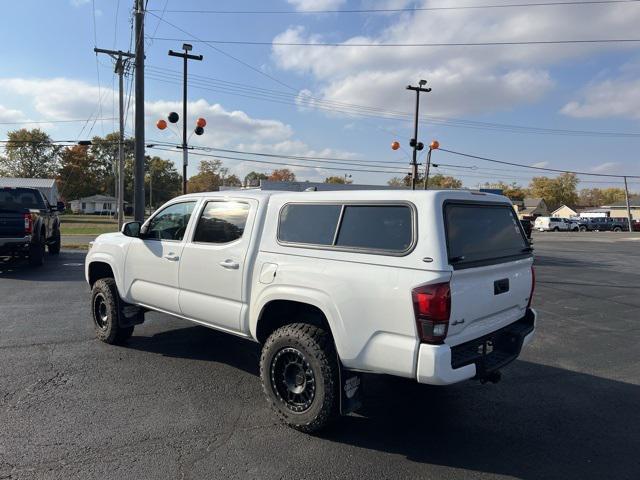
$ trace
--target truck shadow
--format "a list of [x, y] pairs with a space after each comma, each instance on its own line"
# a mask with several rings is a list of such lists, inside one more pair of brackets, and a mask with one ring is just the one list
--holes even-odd
[[[447, 387], [432, 387], [418, 384], [410, 380], [380, 375], [365, 375], [363, 379], [364, 395], [363, 407], [355, 414], [341, 419], [337, 424], [315, 436], [318, 440], [401, 456], [413, 462], [451, 467], [467, 471], [462, 476], [472, 476], [482, 472], [526, 479], [554, 478], [571, 479], [640, 479], [640, 434], [640, 386], [526, 361], [517, 361], [505, 369], [503, 381], [496, 385], [482, 385], [473, 381]], [[258, 375], [259, 346], [252, 342], [197, 326], [162, 332], [148, 337], [133, 336], [127, 347], [169, 356], [224, 363], [254, 375]], [[255, 398], [255, 408], [265, 408], [262, 398]]]
[[449, 387], [429, 387], [405, 380], [386, 377], [367, 377], [365, 403], [358, 415], [348, 417], [322, 437], [328, 440], [373, 450], [401, 455], [414, 462], [445, 466], [469, 471], [506, 475], [524, 479], [559, 478], [565, 479], [640, 478], [640, 438], [637, 427], [640, 423], [640, 386], [524, 361], [518, 361], [505, 369], [505, 380], [497, 385], [485, 385], [469, 382]]
[[165, 356], [223, 363], [257, 376], [259, 375], [259, 367], [260, 347], [257, 343], [214, 330], [203, 326], [190, 326], [173, 330], [163, 331], [150, 336], [139, 336], [135, 333], [127, 343], [127, 348], [160, 354]]

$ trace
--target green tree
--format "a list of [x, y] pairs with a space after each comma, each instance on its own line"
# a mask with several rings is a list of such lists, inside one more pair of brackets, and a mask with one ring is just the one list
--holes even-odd
[[462, 181], [451, 176], [447, 176], [440, 174], [436, 174], [429, 177], [428, 188], [458, 189], [462, 187]]
[[[101, 192], [115, 192], [115, 186], [116, 174], [118, 170], [119, 152], [119, 132], [114, 132], [102, 137], [97, 136], [93, 137], [90, 153], [93, 157], [93, 169], [95, 172], [97, 184]], [[123, 143], [124, 147], [125, 163], [128, 158], [133, 161], [135, 149], [135, 140], [125, 138]]]
[[534, 177], [529, 186], [529, 192], [531, 196], [538, 198], [543, 198], [551, 211], [564, 204], [571, 206], [575, 206], [578, 202], [577, 186], [579, 181], [576, 175], [571, 173], [564, 173], [555, 178], [543, 177]]
[[266, 180], [270, 177], [263, 173], [252, 171], [245, 176], [244, 181], [245, 186], [259, 186], [261, 180]]
[[93, 156], [90, 154], [88, 146], [76, 145], [63, 149], [60, 155], [61, 161], [61, 166], [56, 180], [58, 185], [58, 189], [61, 197], [68, 201], [104, 192], [99, 185], [97, 173], [95, 168]]
[[40, 129], [28, 130], [24, 129], [7, 132], [8, 141], [5, 146], [6, 157], [0, 157], [0, 175], [16, 177], [37, 178], [55, 178], [60, 166], [59, 154], [61, 147], [52, 143], [50, 136]]
[[155, 156], [151, 157], [145, 157], [145, 190], [146, 204], [150, 205], [152, 209], [160, 205], [173, 198], [181, 193], [182, 179], [180, 175], [171, 161]]
[[195, 175], [189, 178], [188, 185], [188, 191], [191, 193], [195, 192], [218, 191], [220, 186], [222, 185], [222, 179], [226, 176], [227, 170], [222, 166], [222, 162], [217, 159], [213, 160], [202, 160], [198, 168], [198, 174]]
[[352, 180], [343, 176], [331, 176], [326, 178], [325, 177], [324, 183], [331, 184], [351, 184]]
[[238, 176], [234, 174], [233, 174], [225, 176], [222, 180], [223, 180], [223, 186], [232, 187], [240, 187], [242, 186], [242, 182]]

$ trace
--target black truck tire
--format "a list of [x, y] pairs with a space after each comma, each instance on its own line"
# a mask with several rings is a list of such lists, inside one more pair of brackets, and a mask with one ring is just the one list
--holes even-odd
[[121, 303], [114, 278], [104, 278], [96, 281], [92, 288], [91, 303], [91, 309], [92, 317], [97, 338], [102, 341], [109, 344], [115, 344], [122, 343], [130, 338], [134, 330], [135, 326], [121, 327], [121, 320], [122, 316], [121, 307]]
[[48, 246], [48, 250], [49, 254], [56, 255], [60, 254], [61, 244], [61, 237], [59, 229], [54, 233], [54, 235], [52, 241]]
[[45, 249], [46, 241], [44, 235], [38, 241], [31, 244], [29, 250], [29, 254], [28, 261], [31, 266], [40, 266], [44, 265], [45, 255]]
[[299, 431], [308, 432], [319, 431], [339, 416], [340, 389], [338, 360], [333, 340], [329, 334], [320, 327], [304, 323], [295, 323], [279, 328], [269, 336], [263, 347], [260, 362], [260, 372], [263, 388], [268, 402], [284, 423]]

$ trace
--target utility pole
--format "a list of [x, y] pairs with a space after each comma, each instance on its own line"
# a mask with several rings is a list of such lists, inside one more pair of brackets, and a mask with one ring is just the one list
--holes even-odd
[[629, 195], [627, 180], [627, 176], [624, 176], [625, 196], [627, 214], [628, 222], [628, 228], [629, 232], [633, 232], [632, 218], [630, 206]]
[[134, 219], [141, 222], [144, 221], [145, 211], [144, 175], [145, 146], [144, 109], [144, 22], [144, 0], [136, 0], [135, 17], [135, 34], [136, 38], [135, 45], [135, 153], [134, 176]]
[[183, 130], [183, 139], [181, 147], [183, 151], [183, 184], [182, 193], [187, 194], [187, 174], [188, 158], [187, 135], [187, 80], [188, 76], [187, 72], [189, 59], [194, 60], [203, 61], [203, 55], [194, 55], [187, 53], [193, 49], [192, 45], [184, 43], [183, 46], [184, 53], [176, 52], [170, 49], [167, 55], [171, 56], [183, 58], [183, 112], [182, 116]]
[[423, 92], [427, 93], [431, 92], [431, 88], [425, 88], [427, 81], [425, 80], [420, 80], [417, 87], [409, 85], [405, 88], [408, 90], [412, 90], [416, 92], [415, 116], [414, 119], [414, 135], [409, 144], [413, 147], [413, 156], [411, 164], [412, 169], [411, 172], [412, 179], [411, 180], [411, 186], [412, 190], [415, 190], [418, 173], [417, 154], [418, 151], [423, 149], [424, 147], [422, 143], [418, 142], [418, 133], [419, 111], [420, 93]]
[[119, 77], [119, 155], [116, 193], [117, 201], [118, 229], [120, 230], [124, 222], [124, 85], [123, 78], [126, 68], [127, 63], [131, 58], [135, 58], [135, 55], [128, 52], [118, 51], [96, 48], [94, 48], [94, 52], [107, 54], [116, 60], [115, 68], [115, 72]]

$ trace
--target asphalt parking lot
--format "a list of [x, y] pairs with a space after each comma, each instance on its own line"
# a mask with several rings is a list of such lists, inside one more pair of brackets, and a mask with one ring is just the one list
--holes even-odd
[[429, 387], [386, 376], [365, 377], [366, 398], [364, 408], [318, 436], [304, 435], [280, 425], [267, 407], [258, 381], [258, 345], [163, 315], [150, 314], [126, 347], [112, 347], [94, 340], [88, 313], [88, 289], [83, 279], [83, 252], [66, 251], [37, 271], [24, 265], [0, 266], [0, 479], [47, 478], [63, 479], [254, 478], [403, 478], [640, 479], [640, 237], [634, 234], [589, 233], [534, 233], [538, 282], [534, 304], [540, 315], [537, 337], [520, 359], [505, 369], [502, 383], [493, 386], [470, 382], [449, 387]]

